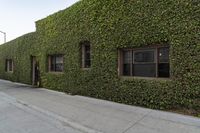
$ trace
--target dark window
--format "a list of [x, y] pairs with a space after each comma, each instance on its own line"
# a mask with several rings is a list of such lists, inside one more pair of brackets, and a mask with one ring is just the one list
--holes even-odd
[[158, 64], [158, 77], [168, 77], [170, 76], [169, 69], [169, 48], [159, 48], [158, 51], [158, 59], [159, 57], [158, 61], [159, 59]]
[[150, 51], [142, 51], [136, 52], [138, 51], [134, 52], [134, 62], [144, 62], [142, 63], [149, 62], [154, 62], [154, 51], [152, 50]]
[[151, 50], [140, 50], [132, 51], [134, 55], [133, 56], [134, 61], [133, 62], [133, 74], [132, 74], [133, 76], [150, 77], [155, 77], [156, 75], [156, 71], [155, 67], [156, 69], [155, 56], [155, 50], [153, 49]]
[[6, 59], [6, 72], [12, 72], [13, 70], [13, 63], [12, 59]]
[[82, 50], [81, 49], [82, 53], [82, 68], [90, 68], [91, 66], [91, 53], [90, 46], [90, 42], [86, 41], [87, 42], [84, 42], [81, 44]]
[[149, 77], [169, 77], [169, 48], [167, 47], [158, 47], [154, 48], [145, 49], [133, 50], [135, 49], [127, 50], [122, 50], [122, 65], [121, 72], [122, 70], [122, 75], [126, 76], [130, 76]]
[[156, 65], [154, 64], [134, 64], [133, 69], [133, 76], [148, 77], [156, 77]]
[[123, 71], [123, 75], [127, 76], [131, 76], [131, 71], [132, 57], [132, 52], [130, 51], [124, 51], [123, 54], [123, 69], [124, 67]]
[[50, 55], [49, 58], [49, 71], [54, 72], [63, 72], [63, 55]]

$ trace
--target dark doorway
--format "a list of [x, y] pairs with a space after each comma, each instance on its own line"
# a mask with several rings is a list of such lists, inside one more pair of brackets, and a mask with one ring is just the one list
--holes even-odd
[[32, 77], [32, 85], [38, 87], [40, 86], [40, 77], [39, 66], [39, 62], [37, 61], [35, 56], [31, 56], [32, 68], [32, 73], [31, 71], [32, 75], [31, 73]]

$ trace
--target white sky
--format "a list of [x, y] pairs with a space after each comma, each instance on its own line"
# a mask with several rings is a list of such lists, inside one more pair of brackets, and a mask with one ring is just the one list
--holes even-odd
[[[53, 13], [66, 8], [70, 6], [80, 0], [0, 0], [0, 31], [3, 31], [7, 33], [7, 41], [13, 40], [14, 39], [24, 34], [35, 31], [35, 21], [39, 20]], [[0, 33], [0, 43], [1, 45], [4, 41], [4, 37], [2, 33]]]

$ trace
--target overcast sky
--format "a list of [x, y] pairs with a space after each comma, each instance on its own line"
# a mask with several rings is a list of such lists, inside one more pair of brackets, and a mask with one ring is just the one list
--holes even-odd
[[[7, 33], [7, 41], [13, 40], [14, 39], [24, 34], [35, 31], [35, 21], [39, 20], [53, 13], [66, 8], [70, 6], [80, 0], [0, 0], [0, 31], [3, 31]], [[0, 44], [4, 43], [3, 42], [3, 34], [0, 33]]]

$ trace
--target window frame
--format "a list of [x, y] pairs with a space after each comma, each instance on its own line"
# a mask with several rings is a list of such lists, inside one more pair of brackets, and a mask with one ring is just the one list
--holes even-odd
[[[89, 41], [85, 41], [80, 43], [81, 47], [80, 45], [81, 49], [81, 68], [85, 70], [91, 69], [91, 43]], [[86, 55], [86, 46], [89, 46], [90, 52], [90, 57], [89, 58], [90, 64], [87, 68], [86, 63], [86, 58], [87, 60]]]
[[[48, 72], [51, 73], [63, 73], [64, 71], [64, 54], [50, 54], [52, 55], [48, 55]], [[56, 57], [57, 57], [60, 56], [62, 57], [62, 67], [63, 65], [62, 71], [56, 71]], [[52, 69], [52, 58], [55, 58], [55, 65], [54, 63], [55, 67], [54, 65], [55, 69], [53, 71]]]
[[[158, 68], [159, 62], [160, 64], [159, 59], [159, 49], [162, 48], [168, 48], [170, 52], [170, 47], [169, 45], [159, 45], [157, 46], [150, 46], [138, 48], [124, 48], [118, 49], [118, 75], [122, 77], [134, 78], [149, 79], [170, 79], [171, 77], [170, 72], [170, 68], [169, 69], [169, 77], [159, 77]], [[154, 61], [156, 68], [155, 67], [156, 71], [155, 74], [156, 75], [155, 77], [141, 76], [134, 76], [133, 72], [134, 58], [134, 54], [137, 52], [151, 51], [152, 49], [154, 52]], [[131, 51], [132, 55], [132, 60], [130, 68], [130, 74], [132, 75], [124, 75], [123, 73], [124, 68], [123, 53], [125, 51]], [[164, 63], [169, 64], [170, 67], [170, 54], [169, 52], [169, 58], [168, 62], [164, 62]], [[146, 63], [140, 62], [142, 63], [135, 63], [138, 64], [148, 64], [148, 62]]]
[[[14, 63], [13, 63], [13, 59], [6, 59], [6, 61], [5, 61], [5, 71], [9, 73], [13, 73], [14, 70]], [[10, 68], [10, 61], [11, 61], [11, 66], [13, 66]], [[11, 70], [10, 70], [11, 69]]]

